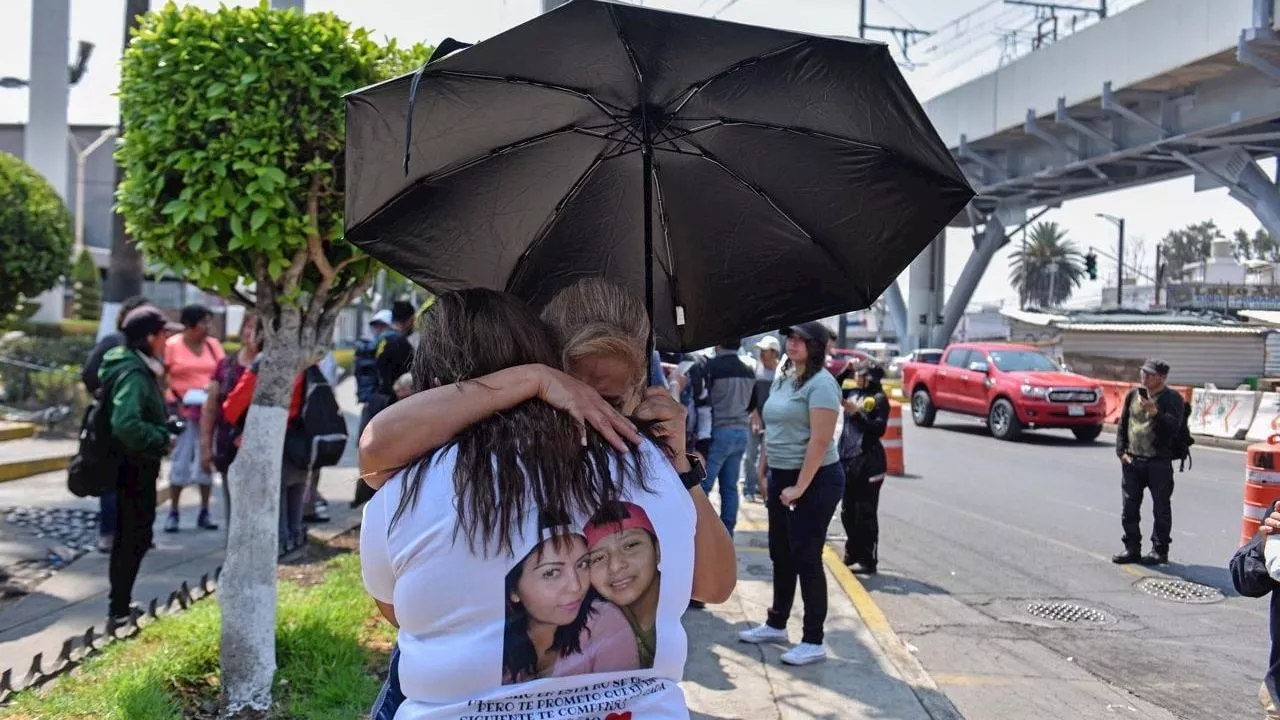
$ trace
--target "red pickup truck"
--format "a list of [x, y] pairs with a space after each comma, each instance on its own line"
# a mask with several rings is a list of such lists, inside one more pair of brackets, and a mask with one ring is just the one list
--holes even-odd
[[1106, 408], [1101, 388], [1095, 380], [1062, 370], [1053, 360], [1032, 347], [1006, 344], [976, 343], [957, 343], [949, 346], [939, 364], [909, 363], [903, 369], [903, 389], [910, 394], [912, 419], [916, 426], [927, 427], [933, 425], [938, 410], [984, 417], [991, 432], [997, 439], [1014, 440], [1026, 429], [1070, 429], [1080, 442], [1093, 442], [1102, 431]]

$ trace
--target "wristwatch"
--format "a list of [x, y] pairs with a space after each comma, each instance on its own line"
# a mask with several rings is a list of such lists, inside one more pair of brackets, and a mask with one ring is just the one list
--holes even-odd
[[679, 476], [686, 489], [690, 490], [699, 485], [704, 481], [707, 475], [702, 462], [696, 454], [691, 453], [687, 453], [686, 458], [690, 465], [690, 469]]

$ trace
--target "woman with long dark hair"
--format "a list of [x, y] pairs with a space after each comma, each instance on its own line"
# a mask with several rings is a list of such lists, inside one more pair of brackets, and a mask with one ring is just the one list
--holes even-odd
[[825, 661], [824, 627], [827, 611], [827, 587], [822, 558], [827, 529], [844, 492], [845, 478], [833, 440], [841, 401], [839, 385], [825, 367], [826, 347], [831, 335], [824, 325], [815, 321], [795, 325], [782, 333], [786, 338], [786, 360], [777, 372], [762, 414], [765, 426], [765, 461], [768, 467], [767, 498], [769, 552], [773, 567], [773, 601], [765, 624], [740, 632], [740, 640], [751, 643], [787, 642], [787, 626], [798, 582], [804, 605], [802, 641], [780, 656], [785, 664], [802, 665]]
[[[581, 690], [604, 678], [620, 682], [608, 711], [632, 711], [645, 718], [688, 718], [679, 685], [688, 642], [679, 623], [692, 587], [695, 509], [689, 495], [658, 448], [646, 440], [629, 453], [619, 453], [595, 431], [584, 434], [573, 418], [538, 400], [529, 400], [477, 422], [392, 477], [366, 506], [361, 533], [361, 561], [366, 586], [388, 620], [399, 626], [398, 683], [406, 699], [395, 712], [398, 719], [453, 717], [476, 713], [477, 703], [500, 703], [533, 693], [552, 693], [579, 715], [598, 712]], [[596, 651], [597, 635], [578, 633], [579, 653], [561, 643], [550, 658], [536, 656], [535, 677], [505, 684], [510, 572], [547, 540], [572, 548], [574, 529], [625, 500], [645, 508], [664, 547], [664, 593], [658, 605], [656, 655], [652, 669], [632, 668], [603, 675], [588, 666], [580, 674], [561, 676], [558, 657], [570, 663]], [[544, 324], [518, 300], [490, 290], [467, 290], [441, 295], [420, 320], [421, 341], [414, 363], [414, 388], [467, 387], [482, 377], [513, 366], [555, 363], [559, 354]], [[547, 529], [538, 520], [544, 517], [570, 518], [571, 525]], [[564, 620], [568, 607], [556, 611], [553, 602], [546, 620]], [[572, 593], [558, 604], [573, 605]]]

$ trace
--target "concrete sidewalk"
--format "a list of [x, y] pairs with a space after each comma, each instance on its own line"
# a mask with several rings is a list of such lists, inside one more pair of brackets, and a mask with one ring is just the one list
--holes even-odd
[[[756, 646], [738, 642], [737, 632], [763, 621], [772, 598], [771, 565], [768, 555], [764, 505], [743, 502], [736, 534], [739, 574], [737, 589], [728, 603], [688, 612], [683, 620], [689, 636], [689, 657], [683, 685], [693, 720], [717, 718], [858, 720], [864, 718], [891, 718], [895, 720], [941, 720], [960, 717], [891, 630], [853, 575], [836, 560], [827, 562], [829, 612], [826, 627], [826, 640], [831, 657], [827, 662], [803, 667], [784, 666], [778, 658], [785, 647], [773, 645]], [[790, 625], [792, 641], [799, 641], [803, 604], [798, 596]]]

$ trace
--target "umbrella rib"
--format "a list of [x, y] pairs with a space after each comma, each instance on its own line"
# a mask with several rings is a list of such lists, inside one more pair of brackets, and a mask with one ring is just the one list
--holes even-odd
[[659, 220], [662, 231], [663, 241], [666, 252], [666, 263], [664, 269], [667, 274], [673, 309], [679, 306], [678, 280], [676, 275], [674, 254], [671, 247], [669, 227], [669, 220], [665, 205], [660, 178], [660, 165], [655, 157], [653, 168], [654, 180], [654, 195], [659, 215]]
[[517, 261], [513, 272], [504, 287], [504, 292], [510, 292], [517, 281], [523, 277], [524, 261], [545, 239], [550, 232], [561, 212], [581, 191], [590, 177], [603, 163], [607, 158], [607, 154], [612, 149], [606, 146], [595, 158], [585, 171], [579, 177], [557, 204], [551, 214], [539, 229], [533, 239]]
[[614, 142], [624, 142], [601, 133], [588, 130], [575, 126], [568, 126], [549, 131], [514, 142], [494, 149], [482, 155], [465, 160], [431, 174], [425, 175], [415, 181], [415, 185], [425, 182], [431, 182], [438, 181], [492, 159], [566, 134], [580, 134]]
[[[731, 168], [703, 147], [690, 143], [699, 153], [692, 153], [685, 151], [673, 151], [679, 154], [690, 155], [701, 158], [711, 163], [720, 169], [744, 187], [751, 191], [767, 203], [780, 216], [812, 243], [830, 257], [834, 265], [844, 274], [848, 277], [853, 277], [844, 267], [836, 257], [792, 216], [785, 210], [765, 191]], [[665, 152], [674, 152], [665, 148], [657, 148]]]
[[637, 102], [642, 108], [647, 101], [645, 94], [645, 86], [642, 72], [639, 65], [638, 60], [623, 30], [615, 7], [608, 5], [607, 9], [616, 34], [629, 60], [636, 82]]
[[821, 139], [861, 148], [889, 152], [887, 148], [873, 143], [844, 137], [810, 129], [765, 122], [745, 120], [737, 118], [721, 117], [717, 118], [680, 118], [686, 121], [692, 120], [707, 121], [704, 125], [689, 129], [681, 138], [719, 127], [743, 126], [766, 130], [773, 130], [797, 134], [813, 138]]
[[802, 47], [810, 43], [811, 38], [803, 38], [791, 44], [766, 53], [739, 61], [715, 74], [708, 77], [703, 80], [692, 83], [674, 96], [664, 109], [670, 108], [672, 104], [678, 103], [675, 107], [667, 110], [668, 117], [673, 118], [679, 114], [685, 105], [706, 87], [715, 81], [739, 71], [749, 66]]
[[566, 86], [515, 76], [501, 76], [461, 71], [445, 70], [437, 70], [426, 74], [439, 76], [528, 86], [562, 93], [577, 97], [593, 104], [608, 116], [612, 118], [621, 115], [627, 115], [628, 111], [601, 100], [588, 92]]

